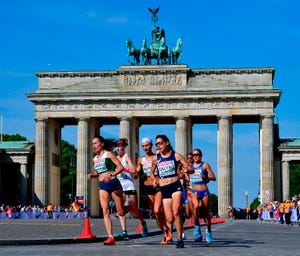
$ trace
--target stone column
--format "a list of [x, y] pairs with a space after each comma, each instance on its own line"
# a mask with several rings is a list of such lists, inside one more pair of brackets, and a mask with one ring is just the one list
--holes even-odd
[[[186, 155], [187, 154], [192, 151], [193, 147], [192, 140], [193, 135], [192, 130], [193, 125], [192, 120], [189, 116], [187, 119], [187, 139], [186, 143], [187, 147], [187, 151]], [[186, 156], [185, 154], [184, 157]]]
[[187, 154], [188, 150], [187, 145], [188, 147], [188, 126], [187, 117], [176, 117], [176, 128], [175, 141], [176, 139], [175, 145], [175, 149], [176, 151], [184, 156]]
[[[132, 154], [131, 155], [133, 163], [136, 164], [139, 156], [139, 152], [140, 142], [139, 132], [140, 124], [138, 119], [136, 118], [132, 118], [131, 127], [131, 141], [132, 139], [131, 146], [131, 150]], [[135, 180], [138, 181], [139, 179]]]
[[22, 164], [21, 162], [21, 169], [20, 167], [21, 177], [21, 186], [20, 191], [21, 193], [20, 198], [20, 202], [22, 206], [26, 204], [27, 204], [27, 173], [27, 164]]
[[[90, 181], [88, 181], [88, 186], [90, 186], [90, 190], [89, 188], [90, 194], [89, 199], [87, 199], [87, 201], [86, 205], [90, 208], [91, 216], [97, 216], [98, 218], [100, 211], [99, 196], [98, 183], [98, 179], [95, 179], [95, 178]], [[93, 171], [92, 160], [93, 156], [92, 147], [92, 139], [95, 135], [99, 135], [100, 133], [100, 124], [96, 119], [92, 118], [91, 117], [90, 126], [90, 136], [88, 149], [89, 155], [89, 159], [90, 166], [88, 169], [88, 173], [92, 173]]]
[[121, 117], [119, 118], [120, 122], [120, 138], [124, 138], [128, 139], [128, 145], [126, 149], [127, 154], [131, 156], [132, 156], [132, 145], [133, 141], [131, 137], [132, 131], [132, 119], [128, 117]]
[[283, 161], [282, 164], [282, 191], [283, 201], [285, 200], [290, 199], [290, 173], [289, 162], [287, 161]]
[[260, 191], [261, 199], [261, 203], [264, 203], [274, 199], [274, 168], [273, 163], [274, 159], [273, 144], [273, 121], [274, 115], [267, 115], [265, 116], [261, 116], [260, 121], [260, 182], [261, 186]]
[[89, 193], [87, 184], [88, 180], [87, 179], [87, 175], [90, 171], [90, 163], [91, 159], [89, 157], [90, 146], [91, 144], [89, 136], [89, 119], [87, 118], [80, 118], [78, 122], [78, 136], [77, 155], [77, 159], [76, 182], [76, 195], [79, 196], [83, 196], [85, 201], [85, 205], [89, 206]]
[[233, 150], [232, 141], [232, 116], [219, 116], [218, 119], [218, 196], [219, 194], [218, 201], [218, 210], [219, 216], [223, 217], [227, 217], [227, 207], [230, 202], [233, 206], [233, 197], [232, 193], [233, 189], [232, 172]]
[[36, 128], [35, 151], [35, 161], [34, 184], [34, 193], [33, 204], [36, 204], [40, 206], [45, 206], [48, 202], [48, 161], [49, 157], [48, 152], [48, 125], [47, 120], [43, 119], [37, 119], [36, 122]]
[[49, 153], [48, 186], [48, 203], [52, 203], [54, 205], [60, 205], [61, 180], [61, 126], [59, 122], [55, 119], [48, 119], [48, 147]]
[[[132, 118], [131, 127], [132, 127], [131, 130], [132, 131], [131, 138], [132, 143], [131, 144], [131, 152], [132, 152], [131, 156], [133, 164], [136, 166], [137, 161], [139, 156], [140, 138], [139, 133], [140, 123], [138, 119], [136, 118]], [[134, 179], [134, 181], [136, 188], [139, 199], [141, 195], [140, 186], [140, 179]], [[138, 206], [140, 207], [141, 200], [138, 200]]]

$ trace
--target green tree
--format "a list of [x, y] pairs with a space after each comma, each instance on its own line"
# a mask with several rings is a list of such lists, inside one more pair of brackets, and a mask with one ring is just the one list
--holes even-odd
[[250, 209], [252, 210], [256, 210], [260, 203], [260, 202], [258, 198], [258, 197], [254, 199], [250, 205]]
[[3, 134], [3, 141], [27, 141], [27, 138], [18, 134], [11, 135], [7, 134]]
[[291, 198], [295, 195], [300, 193], [300, 165], [298, 164], [291, 164], [290, 167], [290, 198]]
[[210, 208], [211, 212], [213, 215], [217, 215], [218, 213], [218, 196], [212, 193], [210, 195]]
[[61, 143], [61, 197], [61, 205], [66, 206], [70, 205], [70, 203], [74, 201], [76, 190], [75, 192], [76, 184], [76, 149], [74, 145], [72, 145], [66, 141], [62, 140]]

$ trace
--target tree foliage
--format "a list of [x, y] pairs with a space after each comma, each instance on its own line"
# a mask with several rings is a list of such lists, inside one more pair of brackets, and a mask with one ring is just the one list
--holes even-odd
[[300, 192], [300, 165], [298, 164], [290, 164], [290, 198], [291, 198], [295, 195], [299, 194]]
[[250, 205], [250, 209], [252, 210], [256, 210], [259, 205], [260, 205], [260, 202], [257, 196], [252, 202]]
[[218, 213], [218, 196], [212, 193], [210, 195], [210, 210], [213, 215], [217, 215]]
[[72, 145], [66, 141], [62, 140], [61, 143], [61, 205], [66, 206], [73, 202], [75, 197], [76, 189], [76, 149], [74, 145]]
[[8, 134], [4, 134], [2, 135], [3, 141], [27, 141], [27, 138], [23, 136], [22, 136], [19, 134], [10, 135]]

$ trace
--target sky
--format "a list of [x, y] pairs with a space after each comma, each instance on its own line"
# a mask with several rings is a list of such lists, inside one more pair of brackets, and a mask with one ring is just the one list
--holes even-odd
[[[187, 0], [183, 1], [133, 0], [99, 1], [83, 0], [74, 1], [66, 0], [60, 1], [20, 0], [8, 1], [0, 0], [1, 33], [0, 48], [0, 101], [1, 129], [4, 134], [19, 134], [34, 142], [35, 135], [34, 106], [25, 95], [38, 89], [38, 80], [34, 73], [42, 71], [85, 71], [116, 70], [119, 66], [128, 64], [127, 51], [125, 43], [127, 38], [131, 39], [136, 47], [141, 47], [143, 37], [151, 40], [151, 30], [153, 26], [148, 8], [159, 8], [157, 25], [165, 29], [168, 47], [174, 47], [179, 36], [183, 37], [183, 54], [181, 64], [186, 64], [191, 68], [259, 68], [270, 67], [275, 68], [274, 88], [282, 90], [281, 100], [275, 110], [275, 122], [279, 124], [280, 138], [300, 138], [300, 115], [298, 103], [300, 92], [298, 77], [300, 70], [300, 23], [299, 19], [300, 5], [299, 0], [227, 0], [203, 1]], [[245, 190], [249, 193], [249, 204], [257, 197], [259, 189], [259, 124], [233, 124], [234, 135], [233, 178], [234, 207], [245, 208]], [[217, 158], [217, 125], [193, 125], [193, 148], [201, 148], [203, 152], [203, 160], [209, 163], [216, 174], [218, 173]], [[174, 146], [175, 129], [173, 125], [161, 126], [141, 126], [140, 135], [154, 138], [157, 133], [166, 133]], [[62, 132], [64, 140], [76, 145], [76, 127], [65, 127]], [[101, 129], [101, 133], [105, 136], [119, 137], [119, 126], [106, 126]], [[209, 187], [211, 192], [218, 195], [217, 182], [210, 182]]]

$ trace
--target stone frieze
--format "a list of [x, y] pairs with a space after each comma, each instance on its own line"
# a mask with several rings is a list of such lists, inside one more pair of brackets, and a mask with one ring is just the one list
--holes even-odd
[[214, 100], [193, 99], [179, 100], [174, 99], [168, 100], [158, 99], [154, 101], [152, 100], [141, 100], [137, 101], [133, 100], [127, 100], [126, 102], [122, 103], [115, 101], [104, 101], [95, 103], [91, 102], [85, 102], [75, 103], [67, 102], [69, 103], [56, 102], [36, 104], [36, 111], [42, 112], [53, 111], [59, 112], [62, 111], [66, 112], [71, 111], [105, 111], [144, 110], [178, 110], [183, 109], [187, 110], [208, 109], [244, 109], [273, 108], [273, 103], [272, 99], [268, 100], [255, 98], [257, 99], [241, 99], [238, 101], [233, 101], [232, 99]]

